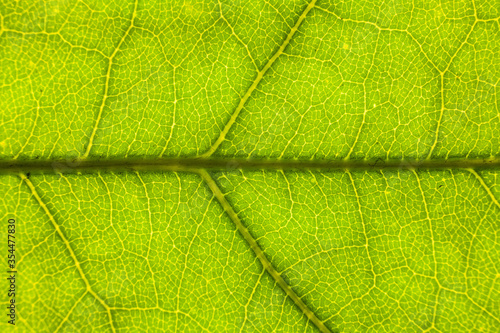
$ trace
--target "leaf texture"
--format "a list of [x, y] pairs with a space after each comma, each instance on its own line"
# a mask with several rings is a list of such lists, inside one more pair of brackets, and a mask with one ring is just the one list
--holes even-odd
[[8, 218], [17, 219], [17, 318], [15, 327], [2, 320], [0, 327], [21, 332], [114, 332], [145, 331], [186, 332], [497, 332], [500, 325], [500, 108], [497, 95], [500, 72], [499, 1], [222, 1], [46, 1], [22, 2], [5, 0], [0, 2], [0, 179], [3, 196], [0, 212], [6, 231]]

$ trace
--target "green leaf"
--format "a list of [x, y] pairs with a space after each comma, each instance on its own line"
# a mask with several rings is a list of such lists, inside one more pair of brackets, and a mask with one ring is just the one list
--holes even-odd
[[[372, 331], [436, 332], [497, 332], [500, 325], [500, 114], [498, 85], [500, 81], [500, 3], [496, 1], [230, 1], [136, 1], [124, 2], [76, 1], [24, 2], [5, 0], [0, 5], [0, 179], [4, 200], [0, 204], [1, 228], [7, 236], [9, 219], [16, 220], [16, 332], [130, 331], [203, 332], [349, 332]], [[15, 328], [7, 322], [8, 272], [2, 274], [2, 330]], [[7, 268], [6, 255], [0, 265]]]

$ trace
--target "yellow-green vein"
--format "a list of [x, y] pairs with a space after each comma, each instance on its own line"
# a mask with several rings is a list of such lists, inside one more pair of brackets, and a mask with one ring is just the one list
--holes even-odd
[[108, 96], [110, 76], [111, 76], [111, 69], [113, 64], [113, 60], [120, 48], [123, 42], [129, 34], [134, 25], [135, 18], [137, 9], [138, 0], [135, 0], [134, 7], [129, 27], [128, 27], [123, 36], [118, 43], [113, 52], [109, 58], [107, 69], [106, 77], [104, 87], [104, 94], [102, 100], [92, 132], [90, 136], [88, 144], [84, 153], [81, 157], [83, 159], [87, 158], [93, 145], [93, 141], [95, 137], [97, 129], [99, 125]]
[[23, 180], [30, 190], [33, 196], [42, 209], [50, 220], [52, 225], [61, 239], [65, 245], [74, 263], [76, 268], [84, 283], [88, 292], [102, 305], [107, 312], [112, 332], [116, 332], [113, 321], [111, 313], [111, 309], [106, 303], [91, 287], [90, 283], [87, 278], [81, 267], [80, 263], [75, 254], [69, 241], [64, 234], [61, 229], [59, 225], [45, 203], [43, 201], [36, 190], [34, 184], [22, 173], [18, 176]]
[[218, 186], [208, 172], [204, 168], [197, 171], [207, 184], [211, 190], [213, 194], [245, 240], [253, 251], [256, 256], [267, 271], [276, 282], [287, 295], [297, 306], [302, 312], [322, 333], [331, 332], [320, 319], [315, 314], [302, 300], [285, 281], [267, 258], [266, 256], [255, 239], [244, 225], [232, 207], [226, 199]]
[[488, 186], [484, 181], [483, 179], [474, 169], [468, 168], [466, 170], [473, 174], [478, 181], [479, 181], [481, 185], [485, 190], [492, 200], [497, 207], [500, 208], [500, 204], [498, 200], [496, 198], [491, 190]]
[[252, 93], [255, 90], [266, 73], [276, 60], [284, 51], [309, 12], [314, 7], [317, 0], [312, 0], [302, 13], [295, 24], [292, 28], [282, 44], [275, 54], [271, 57], [264, 67], [257, 74], [256, 78], [242, 97], [235, 110], [214, 144], [210, 147], [208, 151], [201, 155], [201, 157], [206, 158], [211, 156], [225, 139], [226, 136]]

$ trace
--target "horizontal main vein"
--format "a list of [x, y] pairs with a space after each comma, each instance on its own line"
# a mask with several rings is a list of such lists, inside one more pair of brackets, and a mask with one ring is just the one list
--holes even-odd
[[435, 170], [458, 169], [487, 169], [500, 168], [500, 157], [495, 157], [479, 159], [416, 160], [402, 160], [398, 159], [369, 161], [365, 160], [334, 160], [330, 161], [318, 160], [314, 161], [308, 160], [258, 159], [207, 158], [185, 157], [187, 158], [137, 158], [115, 159], [89, 160], [0, 160], [0, 174], [35, 173], [53, 174], [66, 173], [81, 173], [144, 171], [158, 172], [171, 171], [189, 171], [200, 169], [228, 171], [239, 169], [252, 170], [311, 170], [324, 171], [347, 170], [356, 171], [403, 170]]
[[255, 239], [244, 225], [232, 207], [226, 199], [218, 186], [206, 170], [202, 169], [197, 171], [207, 184], [215, 197], [219, 202], [245, 240], [253, 251], [263, 266], [281, 288], [299, 308], [306, 317], [323, 333], [329, 333], [330, 331], [324, 324], [293, 290], [278, 272], [267, 258], [266, 256]]
[[208, 151], [200, 156], [206, 158], [213, 154], [224, 140], [227, 134], [236, 120], [241, 111], [254, 90], [255, 90], [266, 73], [276, 60], [284, 51], [293, 37], [310, 10], [315, 6], [316, 0], [312, 0], [300, 16], [296, 23], [292, 28], [282, 44], [275, 54], [271, 57], [264, 67], [257, 74], [256, 78], [240, 100], [235, 110], [214, 144], [210, 147]]

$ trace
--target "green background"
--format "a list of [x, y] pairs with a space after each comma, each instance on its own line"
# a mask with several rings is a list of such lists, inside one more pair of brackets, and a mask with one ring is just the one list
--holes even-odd
[[[74, 1], [0, 1], [0, 160], [62, 160], [71, 165], [76, 158], [95, 160], [147, 157], [265, 158], [275, 160], [437, 160], [458, 159], [464, 163], [475, 158], [500, 158], [500, 22], [499, 1], [292, 1]], [[17, 332], [129, 331], [230, 332], [317, 332], [316, 328], [270, 276], [203, 179], [195, 172], [94, 172], [85, 174], [2, 175], [0, 213], [6, 231], [8, 217], [17, 219], [18, 317]], [[500, 325], [500, 178], [499, 169], [385, 170], [357, 171], [247, 170], [236, 167], [210, 173], [221, 192], [286, 282], [331, 331], [430, 332], [497, 332]], [[12, 329], [3, 318], [0, 327]]]

